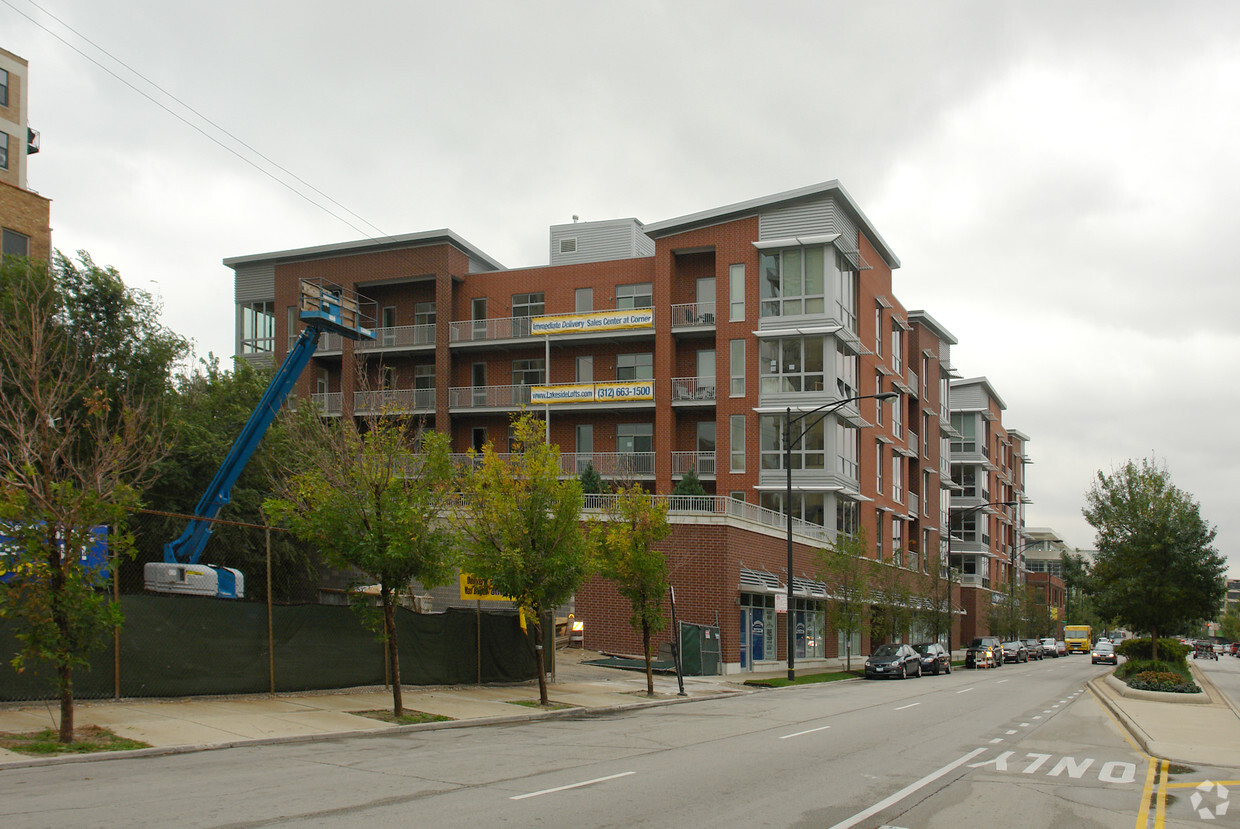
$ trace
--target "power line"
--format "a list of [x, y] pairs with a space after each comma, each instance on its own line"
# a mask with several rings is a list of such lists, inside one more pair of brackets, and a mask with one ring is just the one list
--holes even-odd
[[[9, 0], [0, 0], [7, 6], [84, 58], [148, 100], [253, 168], [314, 206], [345, 224], [363, 236], [372, 239], [376, 237], [318, 202], [234, 149], [115, 72], [16, 6]], [[328, 201], [378, 233], [378, 237], [391, 237], [383, 230], [259, 151], [117, 57], [32, 0], [26, 0], [33, 6], [140, 79], [248, 151]]]

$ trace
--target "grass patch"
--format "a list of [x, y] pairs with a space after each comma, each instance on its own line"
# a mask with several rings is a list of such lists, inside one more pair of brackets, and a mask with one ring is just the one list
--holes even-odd
[[838, 672], [798, 675], [795, 680], [790, 681], [785, 677], [781, 677], [746, 680], [744, 684], [747, 686], [776, 688], [836, 681], [862, 677], [864, 672], [856, 671], [852, 672], [843, 671]]
[[549, 701], [547, 705], [541, 705], [539, 700], [512, 700], [507, 703], [525, 707], [543, 710], [560, 710], [575, 707], [569, 704], [552, 701]]
[[381, 709], [356, 712], [349, 712], [356, 715], [400, 725], [405, 725], [452, 721], [453, 718], [419, 711], [405, 710], [400, 717], [394, 716], [391, 710]]
[[74, 743], [63, 744], [58, 741], [58, 731], [51, 728], [22, 734], [0, 733], [0, 747], [21, 754], [39, 756], [66, 754], [80, 754], [111, 751], [119, 751], [149, 748], [149, 744], [140, 741], [119, 737], [109, 730], [95, 726], [87, 726], [74, 730]]

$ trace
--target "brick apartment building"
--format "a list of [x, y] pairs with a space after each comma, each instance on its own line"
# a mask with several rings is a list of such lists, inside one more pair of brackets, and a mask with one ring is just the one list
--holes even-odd
[[0, 254], [30, 257], [47, 261], [51, 256], [50, 201], [27, 188], [27, 157], [38, 152], [38, 134], [28, 126], [28, 66], [26, 60], [0, 48]]
[[[893, 292], [892, 275], [901, 262], [843, 187], [832, 181], [650, 224], [631, 219], [553, 225], [548, 266], [508, 269], [450, 230], [227, 258], [236, 278], [237, 353], [258, 361], [281, 358], [295, 334], [298, 280], [323, 278], [373, 300], [377, 339], [357, 343], [327, 335], [297, 390], [337, 417], [397, 410], [451, 435], [458, 453], [491, 442], [499, 453], [508, 450], [510, 416], [524, 406], [549, 418], [548, 435], [561, 449], [564, 476], [576, 476], [590, 464], [606, 479], [637, 482], [664, 496], [691, 470], [714, 497], [672, 512], [673, 532], [667, 543], [680, 621], [719, 626], [725, 671], [786, 666], [786, 615], [775, 608], [792, 578], [798, 667], [834, 659], [844, 643], [824, 622], [830, 589], [813, 556], [833, 534], [864, 529], [879, 563], [897, 570], [917, 605], [938, 568], [954, 491], [973, 481], [970, 506], [1023, 497], [1024, 435], [1001, 427], [1002, 403], [986, 381], [954, 384], [949, 352], [956, 339], [926, 311], [908, 311]], [[964, 590], [975, 594], [955, 638], [986, 626], [977, 616], [1022, 534], [1023, 508], [983, 513], [986, 532], [961, 520], [960, 562], [971, 568]], [[609, 585], [596, 579], [578, 593], [576, 605], [588, 648], [636, 654], [639, 642], [627, 623], [629, 611]], [[785, 420], [801, 415], [791, 430], [792, 499], [786, 500]], [[794, 514], [794, 572], [787, 572], [785, 507]], [[847, 400], [885, 392], [897, 392], [895, 401]], [[838, 403], [844, 405], [823, 417], [809, 412]], [[853, 654], [871, 646], [864, 633]]]

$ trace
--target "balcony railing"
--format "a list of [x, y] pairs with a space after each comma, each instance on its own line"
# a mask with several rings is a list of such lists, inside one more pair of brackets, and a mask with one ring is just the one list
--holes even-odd
[[672, 476], [688, 474], [691, 470], [700, 478], [716, 478], [716, 452], [672, 452]]
[[359, 340], [354, 348], [358, 351], [367, 351], [391, 348], [403, 348], [423, 346], [434, 346], [436, 326], [432, 324], [425, 324], [379, 328], [375, 329], [375, 340]]
[[310, 395], [310, 399], [327, 415], [340, 415], [342, 412], [342, 394], [338, 392], [336, 393], [314, 393]]
[[432, 389], [394, 389], [358, 392], [354, 392], [354, 413], [358, 415], [387, 413], [385, 414], [399, 414], [423, 411], [434, 411], [436, 391]]
[[693, 327], [710, 328], [715, 327], [715, 311], [716, 305], [715, 301], [680, 304], [671, 306], [671, 324], [673, 328]]
[[[623, 478], [638, 477], [645, 478], [654, 477], [654, 452], [639, 452], [635, 453], [560, 453], [561, 477], [578, 477], [591, 463], [602, 477]], [[458, 464], [479, 463], [482, 455], [476, 455], [471, 458], [468, 454], [454, 454], [451, 459]], [[512, 457], [511, 453], [495, 453], [502, 460], [507, 460]]]
[[509, 386], [489, 386], [455, 387], [451, 388], [449, 405], [453, 408], [476, 408], [505, 407], [512, 408], [530, 404], [532, 385], [511, 385]]
[[[532, 330], [533, 317], [513, 317], [496, 319], [458, 321], [450, 323], [449, 336], [451, 343], [485, 342], [494, 340], [521, 339], [534, 337]], [[574, 313], [554, 315], [539, 315], [540, 318], [552, 320], [558, 317], [568, 318], [584, 316], [583, 314]], [[579, 333], [590, 333], [575, 331], [554, 335], [559, 338]], [[606, 309], [602, 309], [593, 313], [606, 313]], [[635, 330], [652, 332], [652, 328]], [[611, 309], [622, 313], [625, 309]]]
[[[783, 513], [724, 496], [669, 496], [651, 496], [652, 500], [667, 501], [670, 512], [708, 514], [733, 517], [759, 524], [782, 535], [787, 529], [787, 516]], [[835, 533], [822, 526], [793, 518], [793, 533], [807, 537], [820, 544], [833, 540]], [[610, 503], [618, 496], [607, 494], [584, 495], [583, 509], [588, 512], [595, 511], [606, 511]]]
[[693, 401], [707, 404], [712, 403], [716, 400], [716, 382], [714, 378], [689, 377], [689, 378], [672, 378], [672, 402], [678, 402]]
[[908, 505], [910, 514], [917, 517], [920, 513], [920, 499], [918, 493], [912, 492], [908, 492]]
[[[337, 333], [325, 331], [321, 333], [316, 350], [319, 354], [342, 351], [343, 337]], [[299, 335], [291, 335], [288, 340], [288, 349], [291, 350], [297, 341]]]

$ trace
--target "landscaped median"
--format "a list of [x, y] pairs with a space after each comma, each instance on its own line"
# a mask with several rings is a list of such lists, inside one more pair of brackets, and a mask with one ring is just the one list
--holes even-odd
[[1121, 643], [1115, 651], [1128, 659], [1106, 678], [1107, 682], [1123, 696], [1140, 699], [1190, 703], [1210, 703], [1210, 698], [1193, 679], [1186, 657], [1191, 649], [1173, 640], [1161, 638], [1158, 642], [1158, 660], [1152, 659], [1153, 653], [1150, 639], [1133, 639]]

